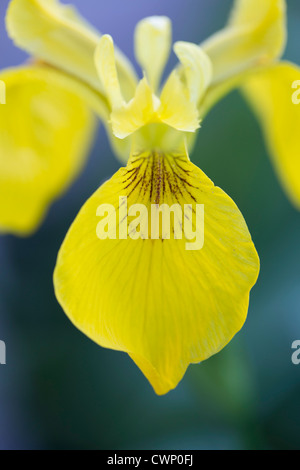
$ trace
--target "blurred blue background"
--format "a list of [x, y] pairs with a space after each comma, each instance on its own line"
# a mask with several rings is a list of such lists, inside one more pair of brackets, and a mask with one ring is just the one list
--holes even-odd
[[[157, 397], [138, 369], [126, 355], [100, 348], [73, 327], [60, 308], [53, 294], [52, 275], [58, 250], [69, 226], [81, 206], [100, 184], [117, 170], [119, 165], [108, 144], [104, 131], [101, 127], [87, 166], [71, 189], [51, 209], [41, 229], [28, 240], [5, 235], [0, 238], [0, 337], [7, 344], [7, 366], [0, 366], [0, 449], [269, 449], [300, 449], [300, 368], [291, 363], [291, 343], [300, 338], [300, 215], [289, 203], [281, 189], [266, 151], [259, 126], [240, 94], [235, 91], [215, 107], [203, 124], [192, 159], [211, 179], [234, 199], [244, 215], [260, 255], [262, 268], [258, 283], [252, 292], [248, 319], [241, 333], [219, 354], [203, 364], [191, 366], [177, 389], [162, 397]], [[232, 0], [111, 0], [107, 2], [100, 0], [74, 1], [82, 13], [103, 33], [110, 33], [125, 53], [133, 60], [133, 29], [138, 20], [148, 15], [168, 15], [173, 22], [175, 40], [200, 41], [224, 25]], [[15, 48], [5, 32], [4, 19], [8, 0], [0, 0], [0, 68], [16, 65], [25, 60], [27, 55]], [[288, 0], [289, 28], [289, 41], [285, 57], [300, 64], [299, 32], [300, 28], [300, 0]]]

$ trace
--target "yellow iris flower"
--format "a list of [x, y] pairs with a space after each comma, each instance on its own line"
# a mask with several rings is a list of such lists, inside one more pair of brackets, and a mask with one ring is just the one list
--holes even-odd
[[[138, 24], [135, 33], [135, 54], [145, 76], [139, 81], [129, 62], [115, 46], [110, 35], [101, 36], [70, 6], [61, 5], [58, 0], [11, 0], [7, 17], [7, 29], [16, 44], [30, 53], [36, 59], [32, 65], [4, 71], [0, 77], [7, 85], [7, 104], [0, 109], [0, 191], [7, 204], [0, 209], [0, 230], [23, 234], [29, 233], [35, 229], [49, 205], [73, 180], [84, 162], [93, 132], [93, 111], [103, 122], [117, 156], [127, 164], [95, 192], [82, 208], [69, 231], [59, 253], [54, 278], [56, 295], [65, 312], [77, 327], [101, 346], [127, 352], [151, 383], [156, 393], [163, 394], [176, 387], [190, 363], [201, 362], [222, 349], [242, 327], [247, 315], [250, 291], [258, 278], [259, 260], [244, 219], [234, 202], [198, 168], [190, 162], [189, 153], [201, 121], [213, 105], [234, 87], [242, 87], [260, 119], [279, 174], [292, 200], [300, 207], [299, 142], [294, 133], [300, 122], [300, 111], [290, 99], [291, 82], [299, 78], [299, 68], [289, 63], [277, 63], [285, 44], [285, 0], [236, 0], [228, 25], [201, 45], [178, 41], [173, 48], [180, 62], [161, 88], [161, 77], [171, 50], [171, 23], [167, 17], [148, 17]], [[152, 204], [205, 204], [205, 244], [199, 252], [186, 250], [186, 240], [142, 239], [100, 239], [96, 237], [97, 209], [101, 204], [111, 204], [121, 214], [120, 198], [126, 196], [129, 204], [141, 203], [148, 207]]]

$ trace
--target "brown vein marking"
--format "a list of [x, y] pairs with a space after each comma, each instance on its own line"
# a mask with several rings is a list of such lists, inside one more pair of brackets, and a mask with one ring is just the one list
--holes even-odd
[[162, 160], [163, 159], [159, 158], [157, 160], [157, 181], [156, 196], [154, 202], [157, 204], [159, 204], [161, 199], [162, 179], [163, 179], [162, 168]]
[[133, 168], [130, 169], [125, 172], [129, 175], [128, 176], [123, 182], [124, 182], [130, 179], [131, 177], [132, 179], [132, 174], [134, 174], [138, 172], [142, 165], [142, 163], [140, 166]]
[[150, 203], [152, 203], [152, 197], [154, 185], [156, 184], [154, 171], [155, 161], [155, 155], [152, 155], [151, 164], [152, 162], [151, 173], [151, 177], [150, 182], [151, 180], [150, 189]]
[[[176, 195], [176, 200], [178, 200], [177, 195], [178, 192], [183, 198], [183, 193], [179, 185], [177, 180], [174, 176], [174, 172], [172, 167], [172, 163], [171, 165], [169, 161], [168, 163], [170, 168], [172, 172], [172, 176], [173, 182], [176, 188], [176, 190], [175, 191], [171, 191]], [[172, 187], [170, 181], [170, 175], [168, 180], [170, 188]], [[169, 175], [171, 174], [170, 172]]]
[[188, 167], [186, 158], [181, 155], [165, 155], [159, 152], [154, 151], [148, 154], [144, 153], [135, 154], [132, 158], [131, 165], [124, 173], [123, 188], [129, 196], [138, 191], [136, 195], [138, 201], [142, 197], [144, 200], [149, 195], [147, 203], [154, 204], [162, 204], [169, 188], [170, 192], [178, 203], [182, 205], [182, 197], [188, 202], [197, 202], [192, 190], [200, 190], [199, 187], [191, 183], [188, 179], [192, 172]]
[[141, 194], [142, 190], [143, 190], [143, 196], [147, 195], [146, 194], [147, 188], [149, 184], [149, 179], [147, 182], [147, 180], [145, 181], [147, 174], [150, 162], [150, 159], [147, 159], [147, 164], [145, 170], [143, 174], [143, 180], [139, 190], [138, 197], [139, 198]]

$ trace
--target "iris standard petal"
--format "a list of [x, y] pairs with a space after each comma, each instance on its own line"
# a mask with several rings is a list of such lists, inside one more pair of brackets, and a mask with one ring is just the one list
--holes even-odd
[[300, 68], [290, 63], [280, 63], [252, 76], [250, 76], [243, 87], [245, 94], [250, 104], [253, 108], [261, 124], [269, 150], [274, 162], [279, 177], [287, 193], [294, 204], [300, 209], [300, 142], [299, 138], [300, 120], [300, 104], [294, 103], [292, 97], [295, 90], [292, 87], [293, 83], [300, 79]]
[[[158, 394], [163, 394], [176, 387], [190, 363], [197, 363], [206, 359], [225, 346], [244, 324], [248, 310], [249, 292], [256, 281], [259, 268], [259, 260], [244, 219], [233, 201], [220, 189], [214, 186], [201, 170], [191, 163], [185, 154], [168, 155], [157, 152], [147, 152], [133, 155], [127, 167], [121, 169], [92, 196], [83, 207], [72, 225], [60, 250], [54, 276], [56, 295], [64, 310], [74, 324], [89, 337], [101, 346], [127, 352], [146, 376]], [[205, 238], [203, 248], [197, 252], [186, 249], [187, 239], [168, 239], [160, 234], [159, 239], [147, 238], [147, 230], [136, 236], [139, 231], [138, 226], [147, 217], [142, 210], [143, 204], [150, 212], [150, 205], [177, 204], [182, 210], [184, 205], [197, 204], [204, 204], [205, 216]], [[111, 204], [107, 220], [110, 234], [119, 233], [115, 239], [99, 239], [96, 234], [101, 204]], [[135, 217], [128, 217], [128, 231], [134, 238], [124, 238], [127, 232], [127, 220], [124, 216], [124, 207], [119, 198], [127, 196], [128, 209], [138, 202], [140, 206], [139, 222]], [[177, 233], [178, 224], [173, 218], [169, 225], [170, 233]], [[191, 213], [186, 216], [190, 221]]]
[[161, 16], [153, 16], [141, 20], [137, 25], [135, 32], [135, 53], [137, 60], [147, 77], [148, 81], [154, 92], [158, 89], [163, 71], [170, 54], [172, 37], [172, 26], [169, 18]]
[[103, 35], [100, 40], [95, 51], [95, 65], [101, 81], [104, 87], [105, 93], [110, 103], [112, 108], [119, 107], [123, 104], [124, 100], [121, 91], [117, 70], [115, 57], [114, 44], [112, 38], [108, 35]]
[[31, 68], [12, 69], [2, 72], [0, 78], [6, 85], [7, 101], [5, 105], [1, 105], [0, 122], [0, 193], [2, 201], [0, 207], [0, 231], [25, 235], [34, 231], [41, 222], [50, 204], [67, 188], [77, 175], [86, 159], [93, 134], [94, 120], [84, 101], [71, 91], [70, 81], [64, 76], [48, 68]]
[[196, 104], [198, 104], [199, 100], [203, 95], [205, 93], [211, 82], [213, 73], [212, 66], [210, 59], [198, 45], [191, 43], [182, 41], [174, 43], [174, 50], [182, 65], [181, 71], [185, 79], [187, 87], [189, 91], [189, 99]]

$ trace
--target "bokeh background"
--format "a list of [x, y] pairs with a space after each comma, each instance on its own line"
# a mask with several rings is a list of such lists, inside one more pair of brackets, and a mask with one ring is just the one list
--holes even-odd
[[[53, 292], [52, 275], [58, 250], [69, 226], [81, 206], [100, 184], [118, 169], [119, 163], [114, 157], [101, 126], [86, 167], [72, 188], [53, 205], [41, 229], [32, 237], [25, 239], [8, 236], [0, 236], [0, 338], [7, 343], [7, 366], [0, 366], [0, 449], [296, 449], [300, 447], [300, 368], [291, 363], [291, 343], [300, 337], [300, 214], [288, 202], [278, 182], [266, 151], [259, 126], [240, 94], [236, 91], [218, 104], [203, 123], [192, 158], [218, 186], [222, 187], [237, 203], [245, 217], [261, 258], [261, 272], [259, 280], [252, 292], [248, 319], [244, 328], [223, 351], [203, 364], [191, 366], [177, 389], [162, 397], [156, 396], [148, 383], [127, 355], [100, 348], [73, 327], [57, 303]], [[133, 32], [136, 22], [147, 15], [168, 15], [173, 21], [175, 40], [200, 41], [224, 25], [232, 0], [93, 0], [73, 1], [82, 13], [104, 33], [110, 33], [126, 54], [133, 60]], [[6, 35], [4, 21], [8, 0], [0, 0], [0, 68], [16, 65], [25, 60], [27, 55], [15, 48]], [[300, 0], [288, 0], [289, 41], [285, 57], [300, 64]], [[176, 62], [173, 56], [169, 65]]]

